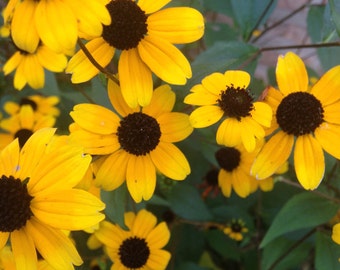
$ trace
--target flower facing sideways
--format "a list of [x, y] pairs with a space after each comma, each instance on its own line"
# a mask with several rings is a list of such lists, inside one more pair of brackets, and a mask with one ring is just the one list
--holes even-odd
[[17, 269], [24, 270], [37, 269], [37, 251], [53, 268], [62, 270], [73, 269], [73, 265], [80, 265], [82, 261], [73, 243], [63, 231], [81, 230], [97, 224], [104, 219], [104, 215], [100, 212], [105, 206], [100, 200], [88, 192], [74, 188], [84, 175], [91, 161], [91, 156], [83, 154], [83, 149], [77, 146], [61, 143], [54, 137], [55, 129], [51, 128], [44, 128], [34, 133], [21, 150], [17, 139], [0, 152], [0, 251], [7, 243], [10, 243]]
[[168, 177], [175, 180], [183, 180], [190, 172], [190, 166], [185, 156], [173, 143], [183, 140], [191, 134], [193, 130], [190, 124], [188, 115], [172, 111], [175, 101], [175, 94], [168, 85], [161, 86], [154, 90], [150, 104], [142, 108], [131, 109], [124, 100], [119, 86], [109, 79], [108, 90], [111, 103], [119, 115], [104, 107], [92, 104], [77, 104], [70, 114], [75, 122], [70, 126], [71, 138], [85, 147], [86, 152], [93, 155], [108, 155], [98, 170], [95, 181], [103, 190], [112, 190], [117, 188], [126, 180], [128, 189], [133, 199], [137, 202], [150, 199], [154, 192], [156, 184], [156, 170]]

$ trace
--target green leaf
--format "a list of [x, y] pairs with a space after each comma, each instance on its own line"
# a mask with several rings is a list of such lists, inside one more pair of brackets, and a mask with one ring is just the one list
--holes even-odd
[[340, 246], [333, 242], [329, 235], [330, 234], [323, 233], [325, 232], [318, 231], [316, 235], [316, 244], [315, 265], [316, 269], [322, 270], [324, 269], [331, 270], [335, 270], [339, 269], [340, 265], [339, 266], [340, 250]]
[[277, 215], [261, 243], [260, 247], [263, 247], [276, 238], [286, 233], [294, 231], [300, 229], [313, 227], [321, 224], [326, 222], [332, 218], [335, 214], [337, 212], [338, 206], [334, 203], [322, 197], [317, 196], [314, 194], [309, 192], [305, 192], [294, 196], [286, 203]]
[[229, 0], [223, 0], [225, 1], [217, 0], [207, 0], [209, 1], [204, 1], [204, 6], [207, 10], [216, 12], [224, 14], [230, 17], [232, 16], [232, 12], [231, 1]]
[[329, 3], [330, 7], [330, 11], [331, 15], [333, 21], [338, 34], [340, 37], [340, 2], [337, 0], [330, 0]]
[[207, 207], [204, 203], [199, 193], [196, 188], [192, 186], [182, 182], [177, 185], [175, 185], [169, 197], [169, 201], [171, 210], [177, 215], [185, 219], [195, 221], [204, 221], [211, 220], [212, 216]]

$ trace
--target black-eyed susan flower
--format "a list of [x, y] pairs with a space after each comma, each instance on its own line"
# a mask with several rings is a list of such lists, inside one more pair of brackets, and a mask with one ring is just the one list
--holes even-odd
[[4, 131], [0, 133], [0, 149], [2, 149], [15, 139], [18, 138], [19, 144], [21, 148], [33, 133], [38, 130], [45, 127], [53, 127], [55, 123], [56, 118], [50, 115], [46, 115], [37, 117], [34, 111], [30, 105], [22, 105], [18, 113], [12, 116], [5, 118], [0, 121], [0, 128]]
[[199, 186], [200, 189], [204, 189], [203, 190], [201, 194], [204, 199], [209, 196], [210, 193], [214, 198], [219, 193], [220, 189], [218, 183], [218, 179], [219, 169], [215, 167], [213, 167], [207, 172], [204, 178], [202, 183]]
[[248, 232], [248, 228], [246, 227], [244, 222], [240, 219], [232, 219], [230, 223], [229, 222], [225, 228], [224, 226], [223, 232], [227, 235], [232, 239], [238, 241], [242, 241], [244, 237], [244, 234]]
[[310, 90], [308, 84], [308, 75], [304, 63], [296, 54], [290, 52], [283, 56], [279, 56], [276, 71], [276, 75], [279, 91], [271, 87], [268, 91], [265, 100], [272, 108], [275, 115], [273, 118], [273, 127], [274, 133], [259, 153], [252, 167], [251, 171], [253, 175], [260, 179], [266, 178], [273, 174], [283, 163], [287, 161], [294, 147], [294, 165], [297, 178], [301, 185], [308, 190], [312, 190], [318, 187], [324, 175], [325, 167], [324, 155], [323, 150], [336, 158], [340, 159], [340, 116], [339, 112], [340, 106], [340, 96], [339, 92], [340, 84], [340, 65], [331, 69], [322, 76], [319, 81], [312, 86]]
[[241, 143], [245, 146], [246, 150], [250, 152], [254, 150], [256, 145], [256, 140], [264, 138], [265, 134], [264, 127], [270, 127], [272, 116], [272, 111], [269, 105], [259, 101], [255, 102], [247, 89], [250, 82], [250, 75], [246, 72], [238, 70], [231, 70], [224, 73], [214, 73], [209, 75], [203, 79], [201, 84], [196, 85], [191, 89], [191, 93], [184, 98], [184, 103], [194, 105], [200, 106], [193, 111], [190, 116], [190, 120], [194, 128], [203, 128], [214, 124], [223, 119], [217, 131], [216, 138], [218, 144], [233, 147]]
[[87, 36], [100, 36], [103, 29], [103, 24], [110, 24], [111, 18], [105, 6], [108, 1], [102, 0], [76, 0], [72, 1], [62, 0], [42, 0], [38, 1], [26, 0], [10, 0], [4, 12], [5, 25], [10, 21], [11, 35], [14, 42], [17, 46], [28, 53], [33, 54], [41, 41], [54, 52], [72, 55], [74, 52], [78, 36], [86, 35]]
[[72, 231], [90, 227], [104, 219], [104, 215], [100, 212], [105, 206], [99, 199], [86, 191], [74, 188], [84, 175], [91, 161], [91, 156], [85, 155], [82, 148], [71, 144], [62, 143], [54, 137], [55, 129], [51, 128], [44, 128], [34, 133], [21, 150], [17, 139], [0, 152], [0, 249], [10, 243], [17, 269], [37, 269], [37, 251], [54, 269], [73, 269], [73, 265], [80, 265], [82, 261], [73, 243], [63, 230]]
[[147, 269], [154, 270], [165, 270], [171, 256], [169, 252], [163, 249], [170, 239], [170, 232], [165, 222], [157, 223], [157, 218], [149, 211], [142, 209], [136, 214], [132, 212], [125, 213], [124, 218], [128, 230], [124, 230], [119, 226], [106, 221], [102, 222], [100, 228], [94, 234], [106, 247], [107, 253], [113, 262], [111, 270], [128, 270], [132, 269], [137, 270]]
[[19, 113], [20, 111], [21, 106], [26, 105], [30, 105], [37, 116], [38, 117], [45, 115], [55, 116], [55, 117], [59, 116], [60, 112], [60, 111], [56, 106], [59, 102], [60, 100], [58, 96], [51, 96], [35, 95], [32, 95], [21, 98], [18, 102], [13, 101], [9, 101], [5, 102], [3, 108], [6, 113], [10, 115], [14, 115]]
[[[185, 7], [162, 8], [172, 0], [146, 0], [142, 1], [126, 0], [115, 0], [109, 2], [106, 6], [112, 18], [111, 24], [103, 27], [103, 32], [101, 37], [90, 40], [85, 46], [99, 65], [105, 67], [109, 64], [117, 50], [121, 51], [118, 64], [118, 69], [120, 84], [122, 88], [124, 98], [131, 108], [135, 108], [138, 104], [144, 106], [149, 104], [152, 94], [152, 73], [167, 83], [183, 85], [192, 75], [190, 64], [184, 55], [172, 44], [182, 44], [195, 41], [202, 37], [204, 30], [204, 18], [196, 9]], [[88, 81], [100, 72], [87, 58], [83, 51], [79, 51], [70, 59], [66, 72], [72, 73], [72, 82], [77, 83]]]
[[230, 197], [232, 190], [239, 196], [243, 198], [247, 197], [252, 193], [256, 191], [263, 184], [263, 191], [270, 191], [273, 187], [273, 178], [264, 179], [260, 181], [250, 174], [250, 169], [258, 152], [263, 144], [263, 140], [259, 140], [253, 152], [246, 151], [243, 145], [232, 147], [225, 147], [221, 148], [215, 152], [215, 157], [220, 167], [218, 175], [218, 183], [221, 189], [224, 196]]
[[67, 57], [63, 54], [54, 52], [45, 45], [40, 45], [36, 50], [31, 53], [20, 49], [17, 50], [3, 66], [3, 71], [6, 76], [15, 70], [14, 79], [14, 87], [19, 90], [22, 90], [26, 84], [27, 84], [34, 89], [39, 89], [44, 87], [45, 82], [45, 78], [44, 69], [54, 72], [62, 72], [65, 68], [67, 64]]
[[106, 190], [112, 190], [117, 188], [126, 180], [129, 192], [135, 201], [139, 202], [143, 199], [148, 200], [153, 195], [156, 183], [156, 170], [168, 177], [175, 180], [183, 180], [190, 172], [190, 166], [185, 156], [173, 143], [183, 140], [191, 134], [193, 130], [190, 124], [188, 115], [172, 111], [175, 101], [175, 94], [168, 85], [161, 86], [154, 90], [150, 104], [142, 108], [131, 109], [124, 100], [119, 86], [110, 79], [108, 89], [111, 103], [120, 116], [105, 107], [92, 104], [80, 104], [75, 106], [70, 114], [74, 121], [70, 128], [71, 138], [85, 147], [86, 152], [95, 155], [108, 155], [98, 170], [95, 181], [101, 187]]

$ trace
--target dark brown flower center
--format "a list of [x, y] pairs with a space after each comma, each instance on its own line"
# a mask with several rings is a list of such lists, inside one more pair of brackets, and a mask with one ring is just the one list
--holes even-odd
[[137, 5], [136, 1], [128, 0], [111, 0], [106, 6], [111, 16], [112, 20], [111, 25], [103, 25], [103, 31], [102, 36], [107, 43], [116, 48], [120, 50], [128, 50], [132, 48], [136, 48], [139, 43], [144, 37], [147, 33], [147, 17], [144, 11]]
[[18, 230], [22, 228], [30, 218], [33, 215], [30, 208], [30, 202], [33, 197], [29, 195], [27, 188], [27, 181], [22, 181], [11, 176], [8, 177], [3, 175], [0, 179], [0, 232], [13, 232], [14, 230]]
[[33, 133], [33, 131], [28, 129], [22, 129], [18, 130], [14, 135], [14, 138], [18, 138], [19, 142], [20, 149], [21, 148], [22, 148], [26, 142], [30, 137]]
[[156, 119], [148, 115], [141, 112], [137, 112], [128, 115], [120, 121], [120, 125], [117, 132], [119, 142], [121, 147], [129, 153], [137, 156], [141, 155], [145, 155], [151, 151], [156, 148], [160, 140], [161, 132], [159, 124]]
[[253, 108], [253, 99], [249, 92], [239, 87], [236, 88], [232, 85], [231, 87], [227, 86], [227, 89], [221, 92], [219, 100], [218, 98], [218, 103], [221, 108], [226, 116], [235, 118], [240, 121], [242, 116], [243, 117], [249, 116]]
[[239, 166], [241, 159], [241, 155], [240, 151], [235, 148], [231, 147], [223, 147], [225, 148], [221, 148], [215, 153], [215, 157], [220, 167], [229, 172], [231, 172]]
[[150, 250], [145, 240], [145, 239], [140, 238], [136, 237], [131, 237], [129, 238], [124, 240], [120, 246], [119, 248], [118, 255], [119, 253], [121, 263], [128, 269], [139, 269], [145, 266], [150, 254]]
[[208, 185], [213, 187], [218, 185], [218, 178], [219, 170], [217, 168], [213, 168], [211, 169], [207, 172], [205, 176], [205, 180]]
[[21, 106], [26, 105], [30, 105], [32, 107], [33, 111], [36, 111], [37, 109], [37, 103], [32, 100], [28, 98], [22, 98], [19, 104]]
[[232, 220], [231, 225], [230, 227], [233, 232], [238, 233], [242, 232], [243, 226], [239, 221], [233, 221]]
[[321, 103], [316, 97], [309, 93], [305, 92], [295, 92], [290, 94], [283, 98], [277, 109], [276, 116], [277, 122], [283, 131], [289, 134], [296, 136], [307, 134], [314, 132], [317, 127], [324, 121], [323, 116], [324, 111]]

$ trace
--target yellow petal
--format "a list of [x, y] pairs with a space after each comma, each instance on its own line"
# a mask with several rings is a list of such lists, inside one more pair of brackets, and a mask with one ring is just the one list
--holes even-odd
[[148, 66], [142, 61], [136, 49], [131, 49], [122, 51], [119, 61], [118, 66], [119, 77], [122, 94], [126, 102], [131, 108], [135, 108], [139, 105], [144, 106], [148, 105], [150, 102], [152, 97], [153, 87], [152, 75], [150, 70]]
[[41, 65], [45, 67], [47, 69], [53, 72], [62, 72], [66, 67], [67, 63], [67, 59], [65, 55], [63, 54], [59, 54], [54, 52], [46, 46], [45, 47], [44, 45], [39, 47], [37, 52], [37, 56]]
[[242, 198], [244, 198], [250, 195], [252, 187], [251, 184], [252, 176], [249, 176], [251, 175], [246, 173], [242, 170], [237, 170], [234, 172], [232, 172], [232, 183], [234, 191]]
[[0, 249], [4, 249], [3, 248], [6, 244], [8, 240], [10, 233], [8, 232], [0, 232]]
[[252, 165], [251, 172], [252, 175], [256, 176], [257, 179], [264, 179], [270, 176], [275, 173], [280, 166], [289, 158], [294, 142], [294, 135], [289, 135], [282, 131], [280, 131], [271, 137], [268, 142], [266, 142], [262, 149], [256, 158], [254, 164]]
[[293, 92], [303, 91], [307, 91], [308, 87], [308, 76], [307, 71], [303, 62], [300, 57], [292, 52], [288, 52], [285, 56], [279, 56], [277, 65], [276, 70], [276, 77], [278, 85], [280, 90], [285, 96]]
[[162, 249], [155, 249], [157, 250], [153, 250], [146, 264], [146, 265], [148, 268], [149, 269], [166, 269], [167, 266], [170, 260], [171, 256], [170, 252], [167, 251]]
[[340, 126], [327, 123], [324, 122], [316, 129], [314, 133], [316, 138], [319, 142], [324, 150], [330, 154], [331, 155], [338, 159], [340, 159], [340, 140], [339, 142], [340, 134]]
[[191, 125], [189, 120], [189, 116], [183, 113], [180, 113], [173, 112], [169, 113], [165, 113], [160, 116], [157, 118], [157, 122], [159, 123], [161, 131], [161, 136], [160, 140], [162, 141], [169, 142], [177, 142], [183, 140], [189, 136], [192, 132], [193, 131], [193, 127]]
[[328, 123], [340, 125], [340, 113], [339, 115], [340, 109], [340, 101], [333, 103], [326, 106], [324, 106], [324, 110], [323, 115], [324, 122], [328, 122]]
[[340, 223], [336, 224], [335, 224], [332, 229], [332, 236], [331, 236], [333, 241], [338, 244], [340, 245]]
[[151, 151], [150, 154], [153, 162], [159, 171], [166, 176], [174, 180], [182, 180], [186, 178], [190, 173], [190, 166], [185, 156], [176, 146], [171, 143], [160, 142], [155, 150]]
[[220, 187], [224, 196], [229, 197], [230, 197], [232, 190], [232, 181], [231, 177], [232, 177], [231, 173], [228, 172], [223, 169], [221, 169], [219, 170], [218, 179], [219, 187]]
[[263, 102], [254, 102], [253, 104], [254, 108], [251, 112], [251, 115], [254, 120], [263, 126], [268, 127], [270, 127], [272, 119], [272, 111], [271, 107], [267, 104]]
[[31, 87], [35, 89], [39, 89], [43, 87], [44, 85], [45, 79], [44, 70], [40, 63], [39, 62], [37, 56], [32, 54], [33, 55], [27, 55], [23, 60], [21, 64], [23, 68], [23, 73], [26, 78], [27, 82]]
[[157, 11], [163, 7], [171, 1], [172, 0], [159, 0], [155, 1], [151, 0], [139, 0], [138, 2], [138, 6], [147, 14], [149, 14]]
[[138, 236], [138, 237], [146, 239], [148, 235], [152, 232], [157, 223], [157, 218], [150, 212], [144, 209], [143, 209], [138, 212], [138, 213], [135, 218], [133, 226], [131, 229], [134, 235]]
[[4, 63], [3, 70], [4, 74], [7, 75], [17, 68], [20, 64], [23, 59], [24, 56], [18, 51], [16, 52], [15, 52], [5, 64]]
[[226, 86], [230, 87], [232, 86], [235, 88], [246, 89], [248, 86], [250, 82], [250, 78], [251, 80], [249, 73], [239, 70], [229, 70], [224, 73], [224, 74], [226, 82]]
[[167, 8], [150, 15], [147, 19], [148, 29], [148, 35], [159, 37], [168, 41], [171, 43], [176, 44], [187, 43], [195, 41], [199, 39], [203, 36], [204, 32], [204, 20], [202, 14], [195, 9], [187, 7], [177, 7], [175, 8]]
[[202, 86], [212, 94], [214, 95], [216, 100], [215, 102], [217, 102], [217, 99], [220, 97], [221, 93], [227, 89], [228, 83], [226, 76], [223, 75], [225, 74], [215, 72], [205, 77], [202, 81]]
[[242, 123], [237, 120], [238, 119], [232, 118], [226, 118], [221, 124], [218, 128], [216, 135], [216, 140], [218, 144], [227, 146], [232, 147], [237, 145], [241, 143], [242, 139], [241, 137], [242, 129]]
[[217, 101], [219, 97], [214, 94], [213, 94], [200, 84], [197, 85], [196, 85], [189, 91], [193, 92], [189, 94], [185, 97], [184, 102], [184, 103], [189, 104], [202, 106], [203, 105], [212, 105], [217, 104]]
[[220, 120], [223, 116], [224, 112], [222, 111], [220, 107], [212, 105], [208, 106], [203, 106], [196, 109], [191, 113], [189, 118], [191, 123], [194, 128], [202, 128], [210, 126], [214, 124]]
[[163, 248], [168, 242], [170, 238], [170, 232], [166, 223], [165, 222], [161, 222], [150, 232], [146, 238], [146, 242], [149, 244], [151, 248], [158, 249]]
[[247, 152], [253, 152], [256, 146], [256, 140], [264, 138], [265, 134], [265, 132], [262, 126], [260, 125], [250, 117], [244, 117], [246, 118], [242, 118], [240, 126], [241, 128], [241, 134], [242, 142]]
[[294, 152], [294, 164], [297, 177], [300, 183], [304, 188], [308, 190], [312, 190], [318, 187], [324, 175], [325, 167], [324, 155], [322, 148], [320, 144], [313, 136], [308, 134], [308, 135], [299, 136], [296, 140]]
[[185, 85], [187, 78], [191, 78], [192, 74], [190, 64], [182, 52], [173, 45], [167, 41], [159, 38], [158, 39], [150, 36], [146, 36], [143, 40], [141, 40], [138, 46], [138, 51], [141, 58], [152, 71], [157, 76], [164, 81], [168, 83], [179, 85]]

